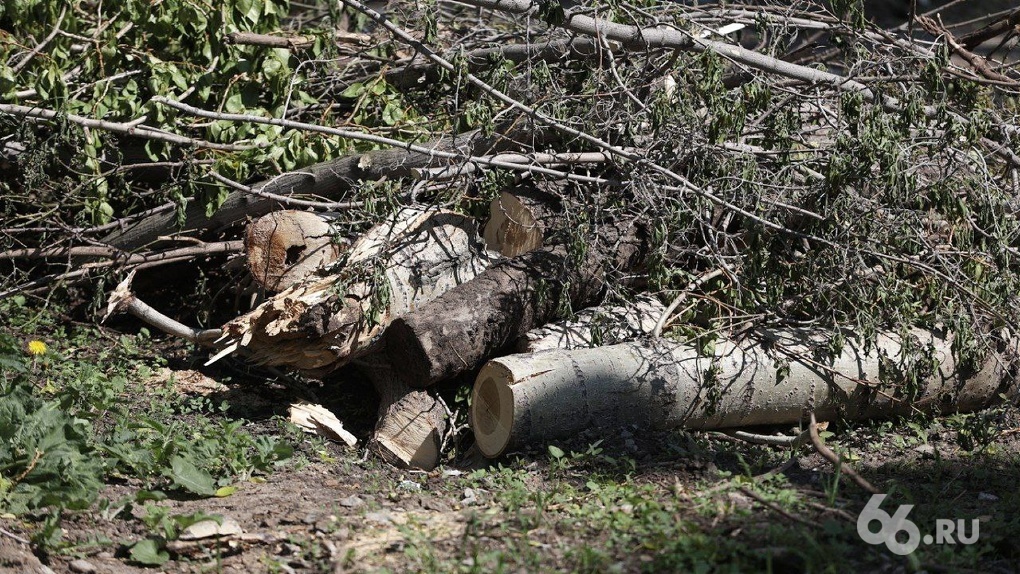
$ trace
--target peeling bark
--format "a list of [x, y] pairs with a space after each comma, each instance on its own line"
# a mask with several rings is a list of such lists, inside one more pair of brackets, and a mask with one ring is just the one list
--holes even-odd
[[255, 363], [296, 368], [312, 376], [325, 374], [372, 350], [383, 330], [395, 316], [414, 309], [480, 273], [490, 262], [480, 243], [474, 220], [452, 212], [404, 209], [393, 220], [375, 227], [354, 243], [337, 270], [323, 277], [304, 282], [278, 294], [252, 311], [223, 326], [228, 351], [243, 349], [247, 357]]

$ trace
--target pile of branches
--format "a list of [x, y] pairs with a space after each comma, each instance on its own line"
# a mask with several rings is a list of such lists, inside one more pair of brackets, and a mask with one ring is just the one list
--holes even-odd
[[[17, 40], [5, 46], [0, 114], [3, 136], [2, 295], [37, 293], [70, 282], [166, 265], [207, 265], [246, 250], [245, 287], [259, 291], [250, 310], [214, 329], [192, 329], [166, 320], [121, 282], [110, 303], [216, 351], [321, 377], [354, 363], [373, 373], [384, 399], [376, 441], [403, 463], [435, 464], [447, 409], [422, 387], [478, 372], [471, 422], [486, 454], [497, 455], [518, 442], [577, 431], [577, 425], [637, 418], [658, 424], [716, 428], [795, 422], [809, 411], [828, 417], [979, 407], [1006, 390], [1017, 319], [1020, 173], [1020, 51], [1016, 47], [1020, 10], [1008, 9], [952, 27], [937, 12], [913, 15], [897, 28], [876, 28], [856, 2], [777, 4], [585, 3], [479, 0], [387, 3], [384, 14], [355, 0], [298, 8], [269, 0], [225, 5], [184, 21], [156, 12], [132, 22], [129, 9], [44, 6], [33, 28], [21, 26], [28, 14], [0, 13], [0, 27]], [[519, 363], [503, 357], [544, 336], [531, 330], [595, 307], [565, 328], [583, 347], [638, 340], [588, 357], [554, 350]], [[207, 42], [188, 53], [179, 43], [149, 41], [168, 17]], [[754, 388], [801, 388], [775, 416], [748, 416], [749, 405], [775, 401]], [[621, 408], [619, 384], [666, 380], [666, 391]], [[547, 372], [562, 373], [547, 393], [518, 385]], [[611, 399], [565, 396], [565, 387], [586, 384]]]

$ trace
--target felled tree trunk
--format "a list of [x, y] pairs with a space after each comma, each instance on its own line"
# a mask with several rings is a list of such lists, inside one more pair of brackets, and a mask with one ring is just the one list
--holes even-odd
[[[313, 196], [328, 200], [342, 200], [359, 182], [408, 177], [415, 168], [452, 165], [454, 161], [428, 154], [400, 149], [386, 149], [353, 154], [304, 168], [299, 171], [280, 175], [254, 187], [265, 193], [290, 196], [303, 195]], [[220, 230], [242, 221], [248, 217], [258, 217], [279, 209], [279, 202], [242, 191], [233, 191], [211, 216], [207, 216], [202, 202], [192, 202], [187, 206], [184, 224], [177, 226], [177, 215], [172, 212], [153, 215], [115, 232], [103, 239], [105, 243], [126, 251], [136, 250], [158, 241], [161, 236], [177, 232]], [[525, 133], [521, 130], [504, 134], [486, 135], [479, 130], [438, 139], [421, 145], [443, 152], [458, 152], [468, 156], [483, 155], [519, 148], [519, 141], [540, 139], [545, 136], [534, 130]]]
[[404, 209], [391, 220], [372, 229], [352, 245], [340, 269], [332, 274], [300, 283], [268, 300], [252, 311], [227, 323], [223, 328], [226, 348], [221, 354], [243, 349], [247, 358], [255, 363], [295, 368], [313, 376], [323, 375], [370, 351], [387, 324], [396, 316], [416, 308], [459, 284], [472, 279], [488, 265], [490, 260], [480, 244], [474, 220], [451, 212]]
[[640, 337], [651, 333], [666, 308], [657, 297], [643, 293], [630, 303], [624, 305], [592, 307], [577, 313], [572, 320], [553, 323], [530, 331], [518, 339], [514, 351], [518, 353], [528, 353], [553, 349], [574, 349], [610, 345]]
[[[605, 429], [631, 424], [665, 428], [715, 429], [773, 424], [798, 424], [809, 410], [821, 421], [841, 417], [859, 419], [919, 411], [970, 411], [996, 401], [1001, 393], [1017, 397], [1017, 384], [1014, 380], [1016, 344], [989, 356], [977, 373], [962, 374], [951, 352], [952, 336], [920, 330], [913, 333], [938, 362], [934, 371], [921, 373], [911, 401], [904, 397], [902, 388], [889, 384], [903, 346], [896, 337], [882, 335], [870, 353], [848, 342], [839, 356], [823, 363], [808, 359], [821, 336], [805, 331], [760, 332], [754, 340], [718, 342], [714, 356], [703, 356], [693, 347], [661, 339], [570, 351], [557, 350], [508, 356], [490, 361], [480, 371], [472, 394], [471, 421], [479, 449], [492, 458], [517, 445], [569, 436], [586, 429]], [[904, 351], [912, 357], [918, 355], [917, 349]]]
[[601, 246], [589, 245], [579, 262], [562, 246], [545, 247], [496, 264], [470, 282], [460, 285], [429, 303], [394, 320], [385, 333], [387, 354], [391, 363], [400, 366], [398, 374], [409, 386], [424, 387], [478, 367], [487, 359], [510, 350], [517, 339], [533, 328], [548, 322], [566, 307], [581, 308], [591, 305], [603, 291], [606, 267], [611, 265], [619, 269], [631, 269], [643, 260], [645, 249], [642, 232], [634, 227], [622, 230], [603, 229], [603, 237], [614, 237]]
[[337, 261], [343, 251], [349, 247], [349, 242], [340, 237], [332, 227], [328, 216], [304, 211], [284, 210], [265, 215], [249, 224], [245, 237], [245, 252], [248, 268], [255, 281], [265, 289], [274, 292], [282, 291], [294, 286], [320, 270]]

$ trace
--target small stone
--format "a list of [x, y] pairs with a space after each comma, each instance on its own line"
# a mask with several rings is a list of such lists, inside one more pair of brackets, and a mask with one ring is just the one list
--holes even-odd
[[368, 522], [384, 525], [392, 523], [393, 521], [391, 514], [387, 512], [369, 512], [364, 515], [364, 519]]
[[355, 495], [352, 495], [347, 497], [339, 499], [337, 503], [341, 506], [349, 508], [356, 508], [361, 506], [366, 503], [359, 497]]
[[228, 517], [223, 519], [221, 524], [212, 519], [201, 520], [184, 529], [178, 537], [178, 539], [184, 541], [204, 539], [205, 538], [230, 536], [243, 533], [243, 530], [237, 521]]
[[450, 505], [441, 499], [437, 498], [423, 498], [421, 501], [422, 508], [437, 512], [449, 512], [451, 509]]
[[920, 454], [925, 455], [934, 455], [936, 449], [930, 444], [922, 444], [913, 449]]
[[995, 502], [999, 500], [999, 497], [993, 494], [984, 492], [980, 492], [978, 495], [978, 500], [985, 502]]
[[464, 488], [464, 496], [462, 500], [461, 499], [461, 504], [465, 505], [472, 505], [477, 503], [477, 496], [474, 490], [470, 488]]
[[83, 559], [76, 559], [69, 564], [70, 571], [82, 574], [87, 574], [96, 572], [97, 570], [96, 566], [89, 562]]
[[409, 480], [402, 480], [398, 485], [398, 489], [407, 491], [416, 492], [421, 491], [421, 486], [419, 483]]

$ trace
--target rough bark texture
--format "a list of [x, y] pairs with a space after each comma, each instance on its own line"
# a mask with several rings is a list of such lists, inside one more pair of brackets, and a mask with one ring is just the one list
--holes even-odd
[[[978, 372], [961, 374], [951, 352], [952, 335], [922, 331], [913, 333], [939, 363], [934, 372], [922, 373], [914, 397], [903, 397], [902, 386], [890, 379], [890, 365], [900, 360], [901, 344], [896, 337], [882, 335], [870, 353], [848, 342], [840, 356], [822, 363], [799, 357], [812, 357], [812, 348], [823, 337], [807, 331], [770, 331], [736, 343], [728, 341], [717, 344], [714, 357], [701, 356], [694, 347], [659, 339], [598, 348], [513, 355], [490, 361], [478, 374], [472, 397], [471, 422], [480, 450], [491, 458], [516, 445], [563, 437], [591, 428], [611, 428], [629, 424], [700, 429], [728, 428], [772, 424], [796, 424], [812, 409], [819, 420], [831, 420], [837, 416], [858, 419], [920, 411], [966, 411], [981, 408], [996, 401], [1001, 392], [1016, 398], [1016, 342], [989, 357]], [[780, 367], [788, 360], [788, 373]]]
[[335, 262], [349, 244], [336, 236], [326, 216], [304, 211], [284, 210], [265, 215], [249, 224], [245, 235], [245, 249], [248, 268], [253, 278], [265, 289], [274, 292], [285, 290], [299, 283], [319, 270]]
[[354, 243], [343, 262], [343, 266], [329, 275], [306, 281], [278, 294], [250, 312], [223, 326], [227, 350], [242, 348], [249, 360], [262, 364], [292, 367], [314, 376], [324, 374], [341, 366], [351, 359], [369, 353], [387, 324], [397, 315], [412, 310], [482, 272], [491, 261], [480, 244], [474, 220], [451, 212], [404, 209], [393, 220], [375, 227]]
[[[284, 174], [256, 187], [262, 191], [278, 195], [311, 195], [329, 200], [340, 200], [360, 182], [409, 176], [415, 168], [449, 165], [451, 161], [426, 154], [400, 149], [388, 149], [355, 154], [307, 167], [297, 172]], [[258, 217], [280, 208], [278, 201], [235, 190], [211, 217], [205, 216], [205, 206], [198, 202], [188, 203], [184, 225], [178, 228], [176, 213], [172, 212], [154, 215], [105, 237], [105, 242], [120, 249], [131, 251], [156, 242], [160, 236], [176, 232], [220, 230], [242, 221], [247, 217]], [[518, 145], [511, 135], [484, 136], [479, 130], [451, 137], [447, 137], [425, 144], [439, 151], [451, 152], [458, 151], [467, 155], [482, 155], [514, 148]], [[533, 131], [530, 136], [538, 137]]]
[[[624, 240], [611, 242], [606, 247], [590, 246], [580, 262], [574, 261], [563, 246], [545, 247], [496, 264], [473, 280], [457, 287], [413, 312], [405, 314], [391, 323], [385, 334], [387, 353], [393, 365], [401, 365], [398, 374], [410, 386], [423, 387], [478, 367], [487, 359], [510, 350], [517, 339], [532, 329], [551, 320], [568, 304], [574, 309], [591, 305], [603, 291], [606, 267], [611, 265], [619, 269], [631, 269], [644, 258], [644, 242], [640, 230], [632, 228], [616, 235]], [[604, 236], [615, 234], [603, 229]]]

